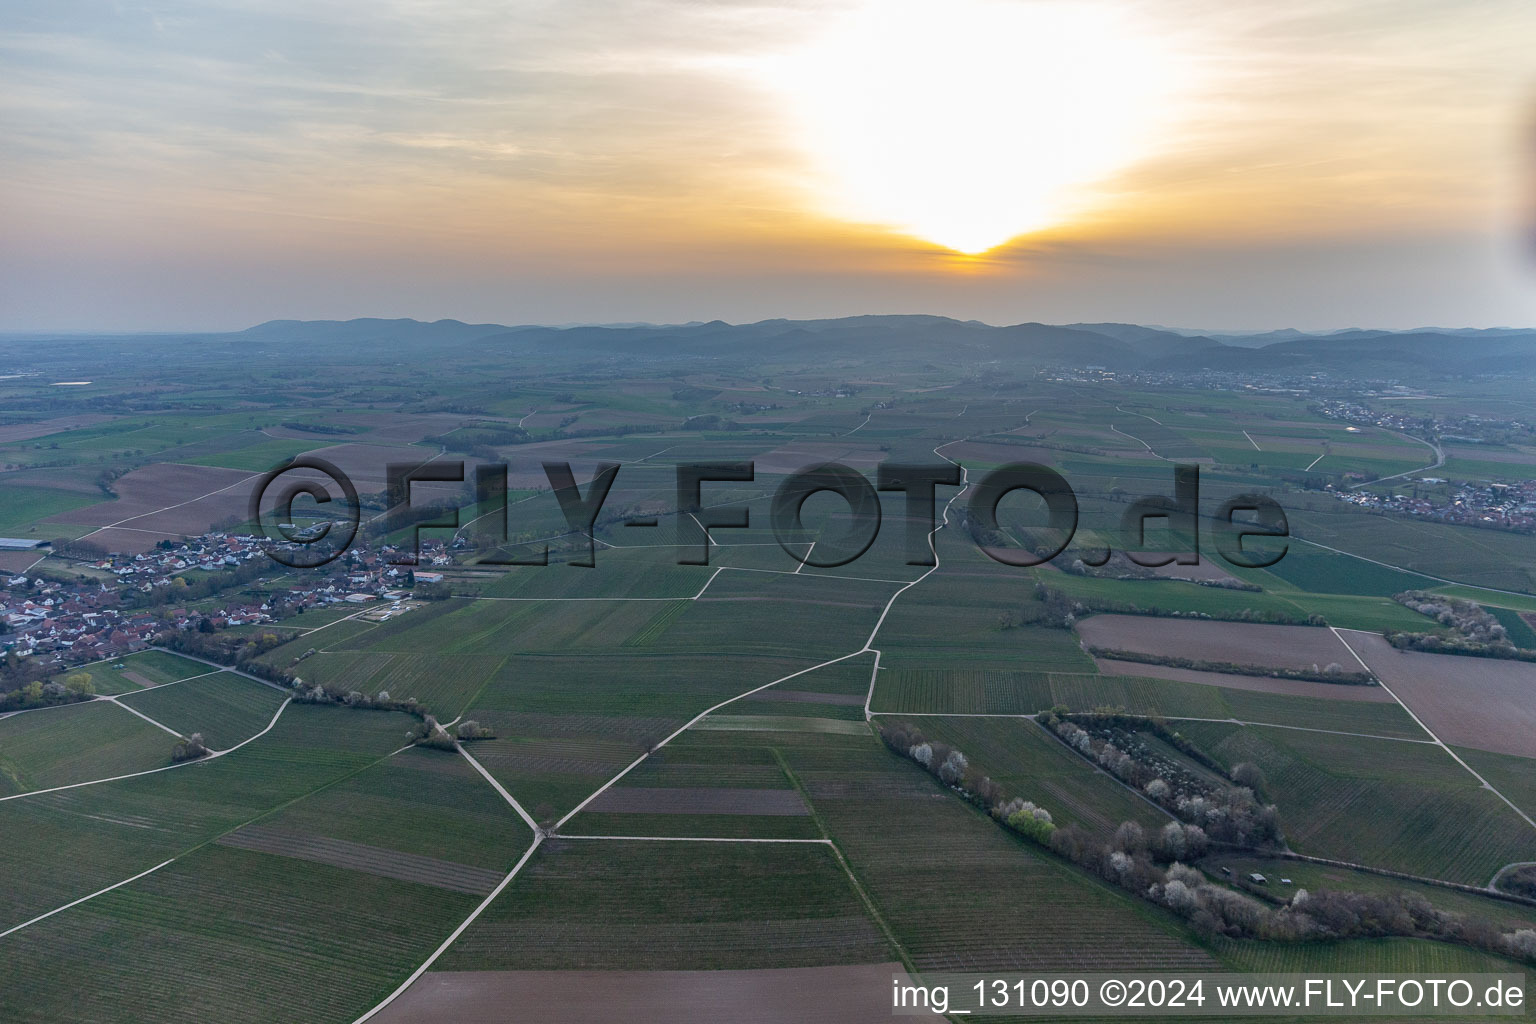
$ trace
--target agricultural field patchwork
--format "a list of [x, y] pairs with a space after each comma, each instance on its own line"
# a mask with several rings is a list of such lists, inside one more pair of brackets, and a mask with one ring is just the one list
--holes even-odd
[[[1308, 889], [1418, 899], [1505, 933], [1536, 925], [1536, 909], [1436, 883], [1484, 886], [1507, 864], [1536, 860], [1532, 665], [1511, 660], [1402, 653], [1383, 634], [1451, 630], [1391, 599], [1410, 588], [1453, 594], [1487, 607], [1518, 644], [1536, 637], [1528, 536], [1361, 511], [1342, 497], [1421, 490], [1430, 447], [1399, 428], [1347, 422], [1312, 398], [992, 367], [966, 374], [893, 355], [890, 366], [808, 368], [795, 358], [665, 373], [606, 355], [497, 377], [446, 358], [428, 386], [386, 368], [301, 382], [237, 363], [190, 381], [169, 370], [149, 405], [102, 375], [101, 412], [20, 409], [0, 433], [11, 488], [0, 502], [0, 535], [54, 544], [3, 552], [9, 705], [0, 714], [0, 958], [0, 1019], [23, 1021], [319, 1020], [496, 1019], [512, 1001], [543, 1019], [690, 1019], [687, 1012], [749, 998], [762, 1020], [874, 1021], [866, 1002], [896, 971], [1523, 970], [1517, 960], [1425, 935], [1289, 941], [1224, 933], [1115, 873], [1113, 853], [1147, 861], [1179, 813], [1034, 720], [1042, 712], [1109, 716], [1215, 787], [1246, 778], [1278, 811], [1284, 846], [1208, 850], [1198, 863], [1216, 887], [1254, 870]], [[259, 475], [300, 452], [336, 463], [361, 492], [359, 536], [348, 555], [320, 570], [281, 566], [247, 544], [250, 489]], [[800, 532], [774, 532], [775, 495], [798, 470], [836, 460], [874, 482], [883, 463], [951, 466], [966, 483], [936, 485], [932, 524], [897, 490], [878, 490], [879, 529], [862, 555], [841, 565], [813, 565], [847, 540], [847, 503], [829, 493], [805, 501]], [[1072, 485], [1079, 529], [1060, 559], [1031, 567], [996, 556], [1047, 543], [1040, 502], [1022, 491], [1000, 501], [995, 532], [971, 500], [986, 473], [1020, 461], [1052, 467]], [[1151, 526], [1142, 553], [1201, 551], [1199, 566], [1091, 573], [1071, 562], [1127, 545], [1120, 520], [1136, 497], [1173, 495], [1173, 463], [1200, 465], [1198, 520]], [[1266, 569], [1236, 566], [1216, 553], [1218, 502], [1248, 492], [1274, 495], [1293, 525], [1286, 557]], [[600, 462], [619, 465], [610, 495], [587, 527], [553, 493], [545, 464], [568, 461], [583, 497]], [[389, 462], [448, 470], [462, 459], [466, 479], [416, 482], [411, 506], [457, 523], [416, 530], [385, 479]], [[696, 509], [679, 500], [678, 466], [753, 462], [753, 479], [707, 480]], [[896, 725], [967, 764], [947, 775], [881, 740]], [[1519, 467], [1518, 450], [1464, 445], [1440, 471]], [[1012, 825], [990, 788], [1048, 811], [1054, 831]], [[496, 499], [473, 491], [475, 468], [507, 463], [506, 535]], [[522, 343], [513, 332], [474, 357], [493, 367]], [[1325, 681], [1362, 661], [1385, 686]], [[43, 403], [49, 384], [19, 383], [16, 402]], [[695, 530], [699, 520], [740, 514], [748, 525]], [[1099, 852], [1075, 860], [1062, 834]], [[1284, 850], [1361, 867], [1289, 860]], [[548, 565], [508, 564], [548, 549]], [[319, 513], [300, 495], [294, 520]], [[196, 733], [207, 751], [175, 751]]]
[[1460, 657], [1397, 650], [1379, 636], [1350, 632], [1343, 634], [1362, 659], [1409, 709], [1437, 736], [1448, 744], [1536, 758], [1536, 664], [1502, 659]]
[[441, 970], [606, 969], [736, 969], [888, 962], [892, 953], [875, 922], [871, 921], [831, 848], [822, 844], [748, 844], [574, 839], [546, 841], [527, 867], [523, 884], [492, 905], [440, 962]]
[[1288, 844], [1298, 852], [1472, 885], [1484, 885], [1503, 864], [1536, 858], [1536, 831], [1438, 746], [1427, 743], [1351, 737], [1347, 744], [1335, 743], [1327, 734], [1185, 721], [1178, 729], [1227, 767], [1245, 761], [1256, 764], [1265, 777], [1264, 794], [1278, 805]]
[[143, 693], [129, 694], [119, 699], [121, 704], [185, 736], [200, 734], [212, 750], [226, 749], [257, 734], [268, 724], [285, 699], [284, 693], [276, 688], [231, 672], [222, 672], [153, 688]]
[[84, 781], [157, 768], [169, 764], [174, 737], [110, 701], [99, 700], [38, 712], [23, 712], [0, 720], [0, 796], [75, 784]]
[[1301, 669], [1351, 662], [1348, 647], [1327, 628], [1202, 621], [1168, 621], [1148, 616], [1099, 615], [1081, 621], [1076, 627], [1079, 635], [1092, 647], [1208, 662], [1239, 664], [1278, 669]]

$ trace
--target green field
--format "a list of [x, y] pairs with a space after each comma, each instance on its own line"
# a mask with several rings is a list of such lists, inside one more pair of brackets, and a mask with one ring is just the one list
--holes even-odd
[[871, 708], [880, 713], [995, 714], [1030, 714], [1060, 705], [1079, 712], [1105, 707], [1153, 717], [1223, 719], [1421, 739], [1424, 731], [1396, 704], [1282, 695], [1172, 680], [1123, 676], [1024, 672], [926, 671], [891, 671], [881, 673]]
[[132, 692], [150, 686], [158, 686], [219, 670], [214, 666], [159, 650], [149, 650], [119, 658], [72, 668], [59, 676], [82, 674], [87, 676], [96, 693], [113, 695]]
[[1404, 590], [1425, 589], [1434, 585], [1437, 581], [1417, 574], [1404, 572], [1361, 559], [1341, 555], [1302, 543], [1291, 545], [1282, 559], [1266, 571], [1298, 589], [1311, 592], [1388, 597]]
[[442, 970], [590, 969], [735, 969], [885, 962], [893, 957], [878, 927], [870, 920], [831, 849], [824, 845], [552, 840], [541, 847], [516, 885], [505, 892], [435, 966]]
[[1436, 976], [1454, 973], [1510, 973], [1520, 971], [1520, 966], [1507, 959], [1456, 946], [1416, 939], [1385, 938], [1355, 940], [1343, 943], [1316, 943], [1298, 944], [1222, 942], [1217, 947], [1238, 970], [1262, 973], [1349, 973]]
[[229, 671], [123, 696], [122, 703], [186, 736], [199, 732], [211, 750], [227, 749], [259, 732], [268, 724], [286, 696], [277, 689]]
[[[337, 686], [347, 691], [355, 690], [372, 695], [384, 692], [398, 699], [413, 697], [444, 721], [451, 720], [465, 710], [506, 661], [505, 657], [493, 655], [404, 654], [347, 651], [319, 653], [306, 658], [296, 669], [306, 682]], [[301, 647], [305, 641], [302, 637], [290, 647]]]
[[505, 872], [518, 860], [532, 838], [526, 826], [510, 807], [464, 758], [452, 752], [413, 748], [398, 753], [282, 808], [261, 820], [262, 827], [313, 836], [319, 836]]
[[9, 988], [19, 1021], [129, 1022], [272, 1021], [275, 991], [301, 1002], [304, 1020], [345, 1024], [384, 996], [475, 906], [472, 897], [319, 864], [296, 866], [283, 858], [211, 845], [140, 881], [43, 922], [6, 941], [8, 962], [17, 969]]
[[1536, 569], [1531, 568], [1526, 554], [1530, 539], [1511, 533], [1369, 514], [1287, 509], [1293, 533], [1306, 539], [1396, 566], [1471, 585], [1531, 593], [1536, 591]]
[[94, 701], [15, 714], [0, 720], [0, 796], [49, 788], [158, 768], [169, 764], [174, 737], [107, 701]]
[[[221, 760], [141, 780], [92, 787], [66, 802], [43, 797], [1, 805], [9, 834], [27, 840], [6, 851], [8, 860], [67, 837], [77, 858], [43, 871], [20, 860], [7, 867], [22, 882], [6, 900], [7, 919], [47, 901], [56, 904], [106, 871], [124, 877], [170, 855], [177, 860], [144, 878], [0, 941], [8, 962], [28, 967], [22, 1002], [38, 1020], [270, 1020], [269, 993], [301, 978], [326, 991], [305, 997], [305, 1019], [348, 1022], [385, 995], [479, 900], [473, 895], [315, 860], [208, 843], [250, 823], [284, 834], [340, 841], [388, 866], [392, 850], [490, 869], [492, 878], [511, 867], [531, 837], [516, 815], [470, 766], [455, 754], [412, 750], [389, 757], [401, 716], [299, 707], [268, 737]], [[103, 976], [116, 980], [83, 1000], [79, 992]], [[196, 976], [165, 984], [184, 969]]]
[[1536, 859], [1536, 832], [1443, 751], [1433, 745], [1351, 737], [1345, 744], [1323, 734], [1193, 722], [1180, 724], [1180, 731], [1227, 766], [1244, 760], [1256, 763], [1266, 776], [1266, 795], [1278, 804], [1287, 842], [1298, 852], [1467, 884], [1484, 885], [1500, 867], [1513, 861]]
[[312, 441], [263, 437], [255, 442], [230, 450], [204, 455], [190, 455], [180, 454], [176, 461], [189, 464], [213, 466], [257, 472], [266, 472], [282, 464], [294, 456], [339, 441], [333, 440], [328, 442], [318, 438]]
[[1485, 610], [1496, 617], [1505, 628], [1509, 638], [1517, 647], [1528, 650], [1536, 650], [1536, 631], [1513, 609], [1494, 606], [1485, 606]]
[[1001, 785], [1011, 797], [1023, 797], [1049, 810], [1058, 826], [1076, 824], [1102, 839], [1108, 839], [1122, 821], [1134, 821], [1152, 830], [1172, 820], [1164, 812], [1137, 796], [1074, 753], [1042, 727], [1026, 719], [924, 718], [904, 720], [930, 741], [942, 741], [964, 752], [974, 765]]
[[[1390, 599], [1404, 589], [1457, 593], [1490, 608], [1517, 642], [1536, 646], [1536, 577], [1529, 536], [1364, 513], [1337, 496], [1353, 483], [1426, 465], [1428, 447], [1392, 430], [1330, 418], [1336, 404], [1536, 422], [1525, 382], [1447, 380], [1419, 404], [1328, 374], [1309, 389], [1208, 377], [1176, 387], [989, 358], [944, 363], [923, 345], [817, 366], [777, 345], [657, 366], [656, 346], [563, 351], [542, 366], [515, 335], [417, 350], [394, 345], [382, 320], [315, 367], [251, 356], [269, 342], [134, 341], [179, 346], [147, 385], [142, 372], [96, 373], [92, 391], [51, 390], [44, 376], [7, 379], [0, 425], [105, 410], [114, 420], [0, 445], [10, 484], [0, 497], [0, 535], [65, 538], [89, 527], [37, 522], [100, 500], [119, 475], [162, 462], [260, 472], [298, 453], [338, 445], [510, 465], [510, 543], [550, 546], [549, 566], [496, 566], [489, 532], [468, 527], [438, 587], [387, 623], [366, 622], [341, 595], [401, 578], [366, 579], [412, 531], [386, 516], [368, 468], [366, 541], [340, 572], [257, 568], [254, 581], [191, 601], [85, 559], [52, 555], [10, 599], [68, 592], [156, 628], [198, 630], [198, 617], [264, 602], [278, 614], [315, 582], [327, 604], [231, 635], [293, 634], [257, 662], [337, 692], [410, 698], [443, 722], [474, 720], [496, 732], [457, 751], [410, 746], [416, 717], [307, 702], [213, 665], [154, 650], [47, 673], [84, 673], [103, 700], [0, 718], [0, 932], [73, 904], [0, 940], [0, 1021], [354, 1021], [412, 973], [504, 882], [431, 971], [719, 971], [901, 962], [921, 971], [1509, 971], [1515, 964], [1444, 943], [1407, 939], [1290, 943], [1226, 938], [1027, 840], [879, 741], [875, 726], [897, 720], [965, 753], [977, 771], [1100, 841], [1127, 819], [1156, 830], [1170, 818], [1027, 717], [1054, 706], [1158, 717], [1224, 765], [1257, 763], [1292, 851], [1481, 887], [1507, 863], [1536, 860], [1536, 832], [1436, 744], [1397, 702], [1342, 699], [1386, 691], [1317, 684], [1305, 696], [1099, 670], [1072, 627], [1098, 603], [1132, 605], [1181, 619], [1279, 616], [1377, 632], [1443, 628]], [[939, 486], [938, 567], [908, 564], [907, 537], [923, 534], [898, 491], [881, 491], [879, 538], [846, 566], [801, 568], [772, 529], [774, 494], [794, 468], [841, 461], [873, 481], [879, 463], [935, 464], [943, 451], [964, 464], [971, 492]], [[1121, 546], [1120, 519], [1139, 496], [1172, 494], [1172, 460], [1201, 460], [1199, 543], [1206, 563], [1260, 590], [1061, 572], [1096, 545]], [[1075, 545], [1055, 568], [1006, 566], [980, 550], [969, 500], [988, 469], [1019, 460], [1051, 465], [1069, 480], [1080, 506]], [[1219, 848], [1201, 866], [1291, 878], [1297, 888], [1410, 893], [1501, 930], [1536, 926], [1536, 909], [1429, 884]], [[1231, 567], [1217, 555], [1211, 516], [1227, 496], [1268, 493], [1285, 508], [1294, 534], [1286, 557], [1266, 571]], [[678, 465], [752, 460], [755, 479], [704, 484], [700, 510], [749, 512], [749, 529], [716, 529], [707, 566], [679, 565]], [[543, 461], [570, 461], [584, 489], [597, 461], [623, 466], [594, 532], [595, 568], [568, 564], [587, 547], [543, 478]], [[1457, 751], [1516, 805], [1536, 817], [1536, 759]], [[828, 552], [846, 516], [834, 496], [817, 495], [789, 549]], [[245, 516], [240, 494], [166, 501], [190, 534]], [[998, 511], [1005, 544], [1041, 543], [1030, 495], [1017, 492]], [[179, 732], [231, 753], [171, 766], [173, 737], [125, 707]], [[54, 339], [34, 357], [88, 365], [77, 340]], [[284, 438], [284, 423], [345, 425], [353, 432]], [[1186, 547], [1182, 530], [1152, 526], [1146, 549]], [[6, 662], [21, 685], [51, 647]], [[677, 328], [683, 346], [719, 326]], [[949, 325], [962, 351], [978, 325]], [[791, 350], [812, 328], [785, 323]], [[496, 507], [465, 503], [461, 524]], [[1525, 435], [1496, 452], [1524, 457]], [[535, 836], [497, 784], [538, 824]]]
[[[1406, 893], [1424, 898], [1438, 909], [1496, 923], [1500, 928], [1508, 930], [1536, 927], [1536, 906], [1494, 899], [1455, 889], [1418, 883], [1367, 872], [1289, 859], [1239, 855], [1218, 852], [1207, 857], [1200, 865], [1216, 882], [1227, 881], [1220, 868], [1230, 868], [1236, 878], [1242, 879], [1252, 872], [1263, 873], [1269, 880], [1268, 890], [1277, 898], [1286, 898], [1300, 888], [1313, 893], [1326, 890], [1375, 894]], [[1290, 878], [1293, 884], [1287, 887], [1279, 883], [1279, 878]]]
[[1526, 758], [1466, 748], [1457, 748], [1457, 753], [1476, 771], [1486, 779], [1507, 798], [1532, 818], [1536, 818], [1536, 759]]
[[[381, 713], [361, 714], [335, 708], [290, 704], [270, 734], [227, 756], [120, 781], [0, 802], [0, 829], [9, 839], [0, 853], [0, 868], [9, 882], [0, 894], [0, 930], [134, 875], [374, 763], [402, 745], [408, 719], [401, 715]], [[172, 737], [145, 725], [161, 736], [162, 764], [168, 762]], [[59, 858], [58, 850], [70, 850], [70, 857]]]
[[1277, 589], [1259, 593], [1236, 591], [1182, 582], [1159, 580], [1124, 581], [1073, 576], [1055, 572], [1043, 578], [1051, 586], [1081, 600], [1095, 599], [1135, 604], [1147, 609], [1224, 616], [1249, 608], [1256, 613], [1276, 613], [1299, 621], [1320, 613], [1332, 626], [1378, 632], [1389, 630], [1424, 630], [1429, 621], [1386, 597], [1328, 593], [1314, 593], [1292, 589]]
[[92, 494], [36, 487], [11, 485], [0, 489], [0, 535], [52, 540], [60, 535], [48, 524], [40, 524], [40, 520], [74, 509], [97, 503], [106, 497], [102, 493]]
[[[1068, 969], [1087, 958], [1107, 969], [1136, 963], [1163, 968], [1209, 966], [1215, 963], [1171, 916], [1091, 879], [1031, 847], [943, 789], [917, 766], [891, 753], [873, 737], [787, 744], [782, 754], [818, 816], [915, 965], [924, 970]], [[1038, 922], [1069, 915], [1075, 924], [1071, 929], [1040, 928]]]

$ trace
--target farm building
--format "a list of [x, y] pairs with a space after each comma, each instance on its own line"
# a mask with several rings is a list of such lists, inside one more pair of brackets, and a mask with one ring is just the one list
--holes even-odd
[[51, 542], [46, 540], [0, 537], [0, 550], [26, 550], [37, 549], [49, 546]]

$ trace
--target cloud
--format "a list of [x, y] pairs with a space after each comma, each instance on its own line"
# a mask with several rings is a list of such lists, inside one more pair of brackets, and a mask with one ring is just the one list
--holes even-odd
[[[51, 0], [50, 4], [0, 6], [0, 213], [16, 246], [58, 255], [58, 268], [146, 259], [177, 267], [229, 246], [241, 247], [238, 280], [292, 284], [279, 265], [300, 247], [356, 264], [336, 281], [397, 274], [422, 250], [445, 267], [539, 272], [552, 319], [580, 320], [591, 274], [615, 288], [628, 272], [690, 320], [700, 284], [760, 313], [763, 280], [795, 281], [802, 267], [845, 278], [862, 309], [880, 308], [878, 281], [896, 304], [915, 294], [1002, 307], [1026, 293], [1051, 258], [1076, 275], [1117, 275], [1148, 252], [1160, 253], [1162, 287], [1194, 292], [1208, 252], [1249, 253], [1271, 282], [1294, 262], [1295, 281], [1312, 281], [1317, 251], [1377, 252], [1404, 238], [1488, 250], [1515, 213], [1525, 180], [1512, 172], [1531, 85], [1525, 43], [1536, 35], [1536, 10], [1525, 0], [1485, 0], [1472, 18], [1457, 0], [1261, 3], [1252, 0], [1121, 0], [1177, 41], [1207, 84], [1148, 157], [1096, 187], [1094, 206], [1066, 229], [1020, 240], [981, 270], [958, 276], [934, 250], [885, 229], [843, 223], [805, 200], [811, 166], [778, 99], [742, 69], [802, 46], [851, 3], [497, 0]], [[1489, 294], [1465, 284], [1462, 318], [1519, 319], [1520, 297], [1484, 314]], [[1385, 320], [1384, 289], [1364, 287], [1357, 321]], [[50, 315], [41, 298], [17, 293], [37, 318]], [[275, 317], [284, 293], [265, 287]], [[1199, 319], [1200, 297], [1190, 295], [1188, 320]]]

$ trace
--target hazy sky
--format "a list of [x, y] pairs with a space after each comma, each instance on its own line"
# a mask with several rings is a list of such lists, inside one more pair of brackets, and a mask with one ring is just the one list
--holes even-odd
[[1209, 328], [1536, 324], [1536, 266], [1529, 257], [1536, 5], [1527, 0], [1172, 0], [1077, 3], [989, 0], [762, 3], [684, 0], [21, 0], [0, 5], [0, 329], [236, 329], [265, 319], [382, 316], [551, 323], [929, 312], [997, 322], [1119, 320]]

